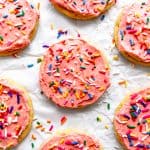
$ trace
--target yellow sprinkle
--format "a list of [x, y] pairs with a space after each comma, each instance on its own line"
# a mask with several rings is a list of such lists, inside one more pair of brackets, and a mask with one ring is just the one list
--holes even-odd
[[147, 123], [150, 123], [150, 118], [146, 119], [147, 121]]
[[93, 54], [92, 57], [100, 57], [102, 55], [98, 52], [97, 52]]
[[54, 24], [51, 24], [50, 27], [52, 31], [54, 28]]
[[39, 11], [40, 7], [40, 3], [37, 3], [37, 8]]
[[76, 98], [79, 99], [80, 99], [80, 97], [78, 91], [76, 91], [75, 94]]
[[10, 14], [14, 14], [15, 12], [15, 10], [14, 9], [10, 9], [9, 12]]
[[101, 12], [102, 12], [103, 8], [101, 7], [97, 7], [97, 10]]
[[13, 26], [13, 23], [10, 21], [9, 21], [4, 22], [8, 25]]
[[26, 35], [26, 32], [25, 31], [21, 31], [22, 34], [25, 35]]
[[3, 4], [0, 4], [0, 9], [1, 9], [5, 6]]
[[142, 15], [138, 12], [135, 12], [134, 16], [135, 14], [135, 17], [140, 18], [141, 16]]
[[63, 98], [66, 98], [68, 95], [69, 94], [67, 90], [66, 92], [63, 93]]
[[118, 61], [119, 60], [119, 56], [118, 55], [114, 55], [113, 58], [113, 60]]
[[105, 125], [105, 129], [109, 129], [109, 126], [107, 125]]

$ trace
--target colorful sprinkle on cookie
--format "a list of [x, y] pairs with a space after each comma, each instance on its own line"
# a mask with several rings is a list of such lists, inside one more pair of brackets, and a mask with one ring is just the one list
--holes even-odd
[[55, 44], [50, 46], [43, 60], [40, 71], [40, 82], [41, 88], [45, 95], [55, 103], [61, 107], [72, 108], [78, 108], [86, 106], [95, 103], [103, 94], [110, 85], [109, 78], [109, 68], [107, 63], [101, 52], [83, 40], [79, 39], [67, 39]]

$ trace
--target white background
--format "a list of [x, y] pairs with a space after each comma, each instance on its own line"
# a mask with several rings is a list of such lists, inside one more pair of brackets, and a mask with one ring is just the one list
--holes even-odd
[[[125, 59], [119, 54], [117, 50], [112, 43], [114, 23], [118, 15], [121, 10], [126, 4], [130, 4], [138, 0], [118, 0], [117, 4], [110, 10], [106, 13], [105, 19], [101, 21], [99, 16], [97, 19], [89, 21], [77, 21], [69, 18], [57, 12], [51, 5], [48, 0], [34, 0], [35, 4], [40, 1], [41, 6], [40, 9], [40, 23], [38, 31], [35, 38], [32, 42], [30, 46], [21, 54], [16, 58], [12, 57], [0, 58], [0, 75], [14, 79], [17, 82], [23, 85], [28, 91], [32, 99], [35, 114], [35, 118], [45, 127], [47, 132], [51, 125], [54, 125], [54, 129], [52, 130], [52, 134], [58, 130], [62, 130], [68, 128], [84, 131], [89, 134], [94, 136], [101, 141], [105, 150], [122, 150], [114, 135], [112, 123], [114, 111], [117, 106], [126, 94], [131, 91], [148, 86], [150, 83], [150, 78], [146, 75], [150, 73], [150, 69], [148, 68], [137, 66], [133, 67], [130, 62]], [[78, 33], [80, 33], [82, 38], [87, 40], [91, 42], [96, 46], [100, 48], [106, 55], [109, 61], [111, 68], [111, 86], [100, 100], [95, 104], [87, 108], [80, 110], [65, 110], [56, 106], [46, 98], [40, 94], [39, 81], [39, 64], [37, 64], [37, 58], [41, 57], [45, 53], [46, 49], [42, 48], [42, 45], [45, 44], [49, 45], [65, 38], [71, 37], [76, 38]], [[36, 121], [34, 121], [32, 129], [30, 133], [26, 139], [15, 149], [18, 150], [32, 150], [31, 143], [33, 142], [35, 146], [34, 149], [38, 150], [41, 144], [51, 136], [51, 134], [43, 133], [39, 130], [35, 129]], [[62, 38], [57, 39], [57, 34], [60, 29], [64, 31], [68, 30], [68, 34], [60, 37]], [[62, 116], [66, 116], [68, 120], [62, 127], [60, 124], [60, 120]], [[118, 84], [122, 80], [127, 80], [128, 84], [127, 88]], [[119, 61], [114, 61], [112, 57], [117, 54], [119, 57]], [[102, 122], [97, 122], [96, 119], [99, 114], [102, 118]], [[37, 140], [35, 141], [31, 140], [31, 135], [33, 134], [36, 136]], [[35, 64], [31, 69], [26, 66], [30, 64]], [[49, 119], [53, 122], [50, 124], [46, 123], [47, 119]], [[107, 109], [107, 103], [110, 103], [110, 110]], [[104, 128], [108, 124], [108, 129]], [[54, 26], [53, 30], [52, 31], [51, 26]]]

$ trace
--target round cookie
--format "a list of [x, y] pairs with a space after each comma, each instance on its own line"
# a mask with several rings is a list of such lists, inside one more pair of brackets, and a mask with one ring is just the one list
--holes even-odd
[[127, 96], [124, 100], [117, 108], [115, 113], [114, 122], [114, 127], [116, 135], [119, 141], [123, 146], [125, 149], [126, 150], [149, 150], [150, 148], [150, 88], [148, 88], [134, 93]]
[[116, 3], [116, 0], [98, 0], [66, 0], [49, 0], [57, 10], [68, 16], [72, 18], [77, 19], [85, 20], [94, 18], [98, 16], [103, 13]]
[[150, 8], [150, 3], [143, 3], [134, 4], [130, 6], [124, 8], [121, 14], [118, 18], [115, 27], [115, 42], [118, 49], [124, 56], [132, 62], [146, 66], [150, 66], [150, 43], [149, 45], [150, 37], [150, 31], [149, 33], [150, 25], [149, 17], [150, 15], [150, 11], [149, 6]]
[[72, 150], [70, 149], [75, 150], [79, 150], [83, 149], [88, 150], [88, 149], [93, 150], [102, 150], [102, 148], [99, 142], [97, 141], [93, 138], [87, 135], [78, 133], [70, 133], [72, 134], [63, 133], [63, 134], [56, 136], [51, 139], [43, 145], [40, 149], [41, 150], [57, 150], [59, 149]]
[[10, 149], [18, 145], [28, 134], [31, 128], [33, 116], [33, 112], [32, 105], [30, 98], [25, 90], [21, 87], [17, 85], [13, 82], [9, 80], [5, 79], [0, 79], [0, 150], [3, 149]]
[[19, 52], [28, 46], [34, 35], [38, 25], [39, 15], [36, 9], [25, 0], [3, 0], [1, 1], [0, 2], [0, 56], [4, 56], [11, 55], [15, 54]]
[[69, 108], [78, 108], [93, 104], [99, 99], [110, 85], [109, 76], [109, 68], [107, 63], [105, 59], [100, 51], [83, 40], [79, 39], [68, 39], [59, 42], [50, 46], [44, 58], [40, 71], [40, 85], [42, 90], [46, 96], [59, 106]]

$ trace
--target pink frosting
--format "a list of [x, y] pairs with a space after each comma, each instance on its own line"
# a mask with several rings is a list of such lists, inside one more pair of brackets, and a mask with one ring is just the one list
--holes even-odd
[[114, 125], [117, 132], [125, 146], [127, 150], [149, 150], [150, 148], [150, 88], [143, 90], [133, 94], [131, 94], [120, 110], [116, 112], [114, 121]]
[[1, 0], [0, 3], [0, 53], [3, 52], [7, 53], [18, 52], [16, 51], [24, 48], [29, 45], [30, 41], [30, 37], [29, 37], [31, 33], [34, 29], [39, 17], [39, 15], [35, 8], [31, 5], [25, 0], [17, 0], [10, 2], [12, 1]]
[[5, 149], [11, 145], [12, 146], [16, 146], [18, 143], [19, 136], [20, 136], [27, 126], [29, 124], [30, 116], [29, 111], [30, 113], [30, 109], [28, 105], [28, 99], [23, 91], [19, 90], [14, 84], [14, 86], [10, 85], [10, 84], [7, 80], [1, 79], [0, 82], [0, 124], [0, 149]]
[[79, 39], [69, 39], [60, 42], [51, 46], [48, 51], [44, 58], [43, 63], [41, 67], [40, 74], [40, 80], [41, 88], [45, 95], [53, 101], [58, 105], [63, 107], [74, 108], [81, 107], [92, 104], [92, 103], [96, 102], [99, 98], [110, 85], [109, 78], [109, 69], [105, 60], [102, 56], [100, 51], [90, 45], [84, 41]]
[[54, 5], [58, 5], [58, 6], [68, 10], [72, 12], [81, 14], [86, 16], [86, 15], [97, 16], [101, 14], [101, 12], [103, 12], [109, 4], [110, 5], [115, 4], [116, 0], [109, 0], [107, 3], [107, 0], [50, 0]]
[[119, 29], [118, 36], [119, 37], [118, 42], [118, 46], [119, 50], [128, 55], [134, 59], [145, 63], [150, 63], [150, 30], [150, 8], [149, 10], [150, 5], [148, 1], [148, 4], [144, 3], [140, 4], [135, 4], [129, 7], [126, 7], [123, 11], [122, 18], [121, 16], [121, 21], [119, 25]]
[[86, 135], [80, 134], [73, 134], [69, 135], [63, 134], [65, 135], [58, 136], [53, 138], [44, 145], [42, 146], [41, 150], [72, 150], [70, 149], [75, 150], [100, 150], [101, 147], [99, 143], [92, 138]]

